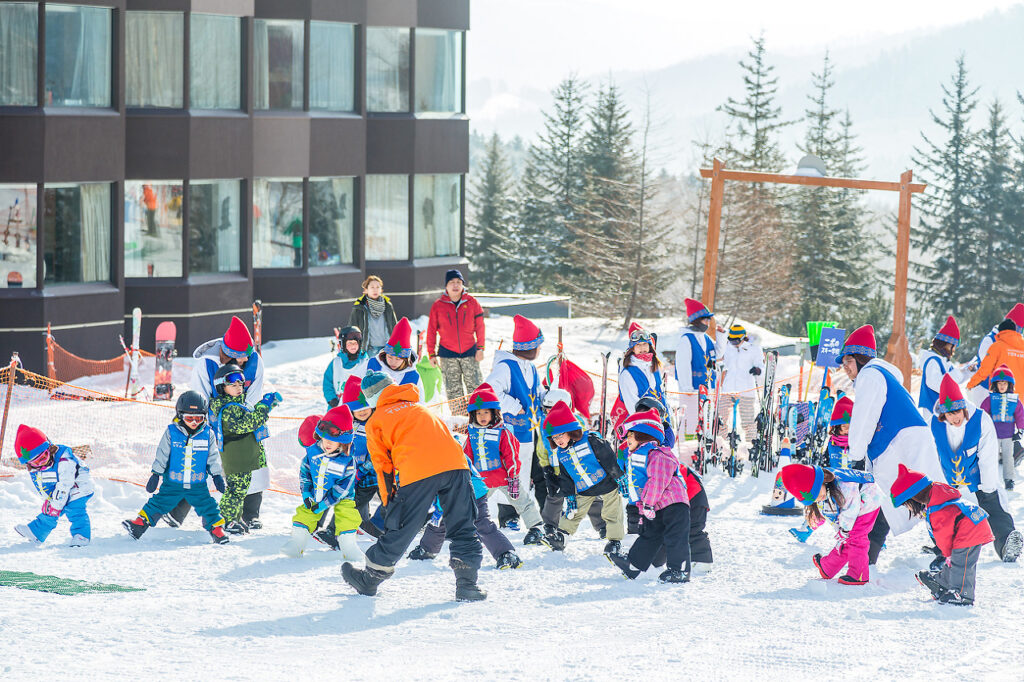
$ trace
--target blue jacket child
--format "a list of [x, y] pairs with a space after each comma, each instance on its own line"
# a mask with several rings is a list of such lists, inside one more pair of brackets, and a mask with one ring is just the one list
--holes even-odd
[[84, 546], [90, 544], [91, 528], [86, 506], [94, 491], [94, 487], [89, 471], [67, 446], [54, 444], [38, 429], [22, 424], [18, 429], [15, 440], [15, 448], [19, 461], [25, 464], [34, 485], [44, 500], [40, 514], [31, 523], [16, 525], [15, 531], [35, 543], [42, 543], [55, 528], [61, 515], [66, 516], [71, 524], [71, 546]]
[[217, 545], [227, 543], [228, 539], [223, 530], [224, 522], [217, 502], [210, 493], [207, 480], [209, 475], [219, 493], [224, 493], [225, 483], [217, 440], [207, 418], [208, 406], [205, 398], [195, 391], [187, 391], [178, 398], [175, 418], [165, 431], [157, 447], [151, 476], [146, 486], [147, 492], [154, 493], [134, 520], [124, 520], [122, 525], [136, 541], [162, 516], [171, 512], [184, 498], [202, 519], [203, 525]]

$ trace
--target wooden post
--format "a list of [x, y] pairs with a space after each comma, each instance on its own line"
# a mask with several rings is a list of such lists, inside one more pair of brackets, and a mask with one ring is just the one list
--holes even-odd
[[910, 390], [912, 364], [906, 332], [907, 293], [908, 281], [910, 235], [911, 193], [910, 185], [914, 174], [910, 169], [901, 174], [895, 273], [894, 314], [892, 335], [889, 340], [886, 359], [900, 369], [904, 377], [904, 386]]
[[7, 389], [3, 410], [2, 421], [0, 424], [0, 455], [2, 451], [8, 418], [15, 382], [16, 370], [20, 362], [18, 352], [13, 352], [8, 368]]
[[51, 331], [51, 325], [48, 321], [46, 336], [47, 360], [48, 376], [50, 380], [57, 381], [54, 358], [54, 342]]
[[719, 252], [720, 228], [724, 190], [724, 178], [722, 174], [724, 163], [716, 157], [713, 162], [710, 202], [702, 291], [701, 300], [709, 310], [714, 311], [715, 299], [715, 286]]

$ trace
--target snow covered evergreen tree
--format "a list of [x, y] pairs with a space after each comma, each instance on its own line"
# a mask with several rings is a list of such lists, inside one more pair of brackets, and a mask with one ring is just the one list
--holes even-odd
[[475, 289], [484, 291], [511, 292], [516, 290], [521, 281], [520, 272], [515, 266], [517, 246], [514, 228], [513, 205], [510, 195], [510, 176], [501, 140], [495, 132], [487, 143], [486, 154], [481, 164], [476, 182], [470, 187], [469, 196], [472, 218], [467, 223], [466, 247], [473, 271], [472, 281]]
[[[761, 323], [772, 323], [783, 318], [792, 306], [791, 283], [792, 245], [785, 226], [784, 193], [778, 186], [755, 183], [734, 183], [729, 186], [723, 214], [717, 286], [716, 309]], [[728, 168], [780, 173], [787, 162], [778, 145], [779, 130], [793, 123], [782, 119], [781, 108], [775, 104], [779, 80], [774, 74], [774, 66], [767, 63], [764, 35], [753, 40], [753, 46], [746, 59], [739, 62], [742, 69], [745, 94], [742, 100], [730, 98], [718, 109], [729, 116], [731, 131], [725, 161]]]

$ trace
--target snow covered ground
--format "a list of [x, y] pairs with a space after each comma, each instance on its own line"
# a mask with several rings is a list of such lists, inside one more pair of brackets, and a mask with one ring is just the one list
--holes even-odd
[[[521, 545], [522, 531], [511, 535], [526, 564], [518, 571], [497, 572], [487, 554], [480, 581], [490, 598], [479, 604], [456, 604], [446, 548], [434, 562], [403, 562], [375, 599], [358, 596], [340, 579], [338, 556], [317, 545], [299, 560], [280, 555], [297, 497], [268, 492], [263, 507], [264, 529], [221, 546], [213, 546], [193, 515], [181, 531], [157, 525], [137, 543], [124, 534], [119, 521], [133, 516], [148, 497], [140, 487], [108, 480], [115, 465], [149, 466], [137, 453], [130, 462], [98, 461], [97, 491], [90, 505], [94, 543], [88, 548], [70, 548], [65, 520], [42, 548], [31, 546], [12, 530], [38, 513], [40, 503], [24, 472], [7, 468], [0, 480], [0, 568], [145, 588], [144, 592], [63, 596], [6, 587], [0, 589], [0, 680], [22, 680], [57, 674], [92, 679], [120, 677], [156, 679], [321, 679], [450, 679], [471, 676], [512, 679], [796, 679], [813, 677], [931, 679], [957, 676], [975, 679], [1021, 679], [1019, 635], [1024, 624], [1024, 571], [1016, 564], [1001, 564], [987, 547], [979, 566], [977, 605], [972, 610], [936, 606], [912, 576], [930, 560], [919, 551], [928, 538], [922, 526], [890, 540], [868, 587], [845, 587], [818, 579], [809, 557], [830, 547], [831, 533], [823, 528], [804, 546], [786, 532], [794, 520], [759, 516], [774, 477], [730, 479], [716, 470], [705, 479], [712, 507], [708, 527], [717, 561], [711, 573], [679, 586], [659, 585], [653, 570], [634, 582], [625, 581], [601, 554], [603, 543], [586, 522], [563, 554]], [[327, 338], [266, 344], [269, 384], [286, 395], [278, 414], [296, 417], [324, 409], [318, 383], [329, 358]], [[60, 407], [62, 433], [50, 433], [59, 442], [71, 441], [95, 422], [114, 424], [131, 443], [156, 443], [164, 410], [148, 421], [117, 416], [127, 405], [66, 402], [20, 407], [43, 422]], [[622, 352], [625, 334], [594, 320], [540, 320], [551, 353], [562, 323], [568, 356], [590, 371], [600, 372], [600, 351]], [[282, 434], [270, 458], [274, 470], [294, 477], [298, 456], [290, 421], [280, 420], [270, 426]], [[511, 339], [511, 317], [488, 319], [488, 355]], [[679, 327], [676, 321], [650, 322], [666, 343]], [[1024, 495], [1010, 492], [1011, 512], [1024, 522]], [[123, 377], [93, 380], [98, 388], [110, 380], [123, 391]], [[187, 361], [174, 383], [187, 384]]]

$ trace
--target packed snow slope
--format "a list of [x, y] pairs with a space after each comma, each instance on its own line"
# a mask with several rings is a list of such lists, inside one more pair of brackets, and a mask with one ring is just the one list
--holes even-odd
[[[55, 675], [89, 679], [345, 679], [463, 679], [471, 676], [508, 679], [745, 679], [786, 680], [833, 676], [851, 679], [1021, 678], [1020, 632], [1024, 629], [1024, 573], [1018, 564], [1002, 564], [987, 546], [978, 567], [977, 605], [971, 608], [937, 606], [912, 576], [930, 561], [919, 549], [929, 540], [921, 524], [903, 536], [890, 538], [868, 587], [846, 587], [819, 579], [810, 555], [831, 548], [832, 533], [823, 527], [802, 546], [786, 532], [796, 520], [759, 516], [775, 476], [731, 478], [711, 470], [705, 480], [712, 508], [708, 524], [715, 555], [713, 571], [681, 586], [660, 585], [655, 570], [629, 582], [601, 555], [602, 543], [586, 521], [563, 553], [521, 545], [523, 532], [509, 533], [525, 563], [516, 571], [496, 571], [486, 552], [479, 582], [490, 596], [479, 604], [454, 603], [454, 578], [447, 566], [447, 548], [432, 562], [401, 561], [376, 598], [360, 597], [341, 580], [337, 555], [312, 542], [305, 557], [291, 560], [278, 553], [289, 532], [296, 496], [266, 493], [262, 516], [266, 528], [216, 547], [192, 515], [178, 531], [159, 524], [136, 543], [120, 528], [120, 520], [134, 516], [148, 497], [140, 487], [97, 477], [97, 492], [89, 506], [94, 531], [91, 547], [68, 548], [68, 523], [63, 519], [44, 546], [33, 547], [12, 530], [39, 512], [40, 501], [23, 470], [10, 478], [0, 478], [0, 569], [145, 588], [143, 592], [65, 596], [0, 586], [0, 680], [33, 680]], [[297, 416], [324, 408], [318, 383], [328, 360], [326, 339], [274, 343], [267, 346], [268, 383], [285, 393], [284, 413]], [[587, 369], [596, 370], [598, 352], [624, 348], [623, 334], [589, 320], [562, 321], [567, 354]], [[511, 318], [488, 319], [489, 355], [502, 337], [510, 345]], [[131, 437], [156, 443], [161, 433], [118, 420], [118, 428], [140, 430]], [[549, 343], [541, 354], [553, 353], [558, 320], [540, 323]], [[1021, 492], [1009, 492], [1011, 514], [1024, 521]], [[281, 468], [298, 461], [297, 451], [272, 454]], [[676, 326], [651, 324], [667, 340]], [[361, 536], [358, 543], [365, 551], [371, 539]]]

